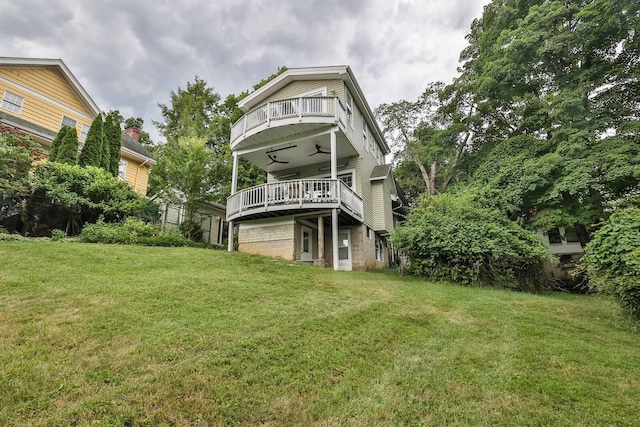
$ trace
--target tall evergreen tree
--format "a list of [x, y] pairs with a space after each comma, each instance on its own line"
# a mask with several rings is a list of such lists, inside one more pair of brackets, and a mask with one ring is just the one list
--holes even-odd
[[88, 132], [86, 140], [78, 161], [78, 164], [83, 167], [92, 166], [100, 167], [103, 154], [103, 121], [102, 117], [99, 113], [94, 120]]
[[120, 126], [122, 118], [119, 111], [115, 110], [108, 113], [106, 117], [104, 131], [105, 137], [109, 147], [109, 151], [110, 159], [108, 171], [114, 176], [118, 176], [119, 163], [121, 158], [121, 142], [122, 132]]
[[66, 133], [69, 129], [71, 128], [67, 126], [63, 126], [59, 131], [53, 141], [50, 148], [48, 155], [49, 161], [53, 162], [57, 160], [56, 159], [58, 154], [59, 148]]
[[78, 142], [77, 132], [75, 128], [69, 128], [66, 133], [58, 150], [55, 162], [60, 163], [64, 163], [68, 164], [73, 165], [77, 164], [79, 141]]

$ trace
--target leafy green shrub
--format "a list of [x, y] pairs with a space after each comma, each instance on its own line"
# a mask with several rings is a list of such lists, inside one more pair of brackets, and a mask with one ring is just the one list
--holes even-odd
[[507, 218], [505, 214], [495, 207], [496, 201], [466, 191], [455, 195], [445, 194], [423, 197], [408, 217], [406, 224], [395, 231], [392, 237], [393, 245], [410, 257], [410, 272], [438, 280], [446, 280], [467, 285], [481, 284], [530, 291], [539, 291], [547, 286], [543, 276], [543, 266], [550, 258], [549, 250], [534, 233], [526, 230]]
[[106, 223], [101, 219], [94, 224], [86, 225], [80, 235], [80, 241], [85, 243], [128, 244], [136, 244], [150, 246], [176, 246], [174, 247], [188, 246], [189, 242], [178, 229], [168, 230], [159, 230], [150, 224], [146, 224], [138, 219], [128, 218], [122, 223]]
[[613, 213], [605, 225], [592, 235], [592, 239], [587, 245], [580, 264], [585, 269], [590, 281], [590, 287], [600, 292], [614, 296], [622, 307], [635, 317], [640, 319], [640, 208], [633, 207], [619, 210]]
[[54, 229], [51, 233], [51, 240], [54, 241], [59, 241], [67, 237], [67, 233], [62, 230], [58, 229]]
[[201, 227], [200, 223], [194, 220], [185, 220], [179, 225], [179, 229], [184, 237], [195, 242], [201, 242], [203, 239], [203, 235], [204, 233]]
[[93, 166], [85, 167], [47, 162], [36, 166], [32, 180], [32, 192], [27, 201], [27, 230], [34, 236], [49, 236], [52, 229], [63, 229], [70, 235], [76, 235], [86, 223], [95, 223], [101, 215], [105, 222], [119, 222], [140, 212], [146, 212], [150, 217], [154, 209], [157, 216], [158, 206], [141, 196], [125, 183], [104, 170]]

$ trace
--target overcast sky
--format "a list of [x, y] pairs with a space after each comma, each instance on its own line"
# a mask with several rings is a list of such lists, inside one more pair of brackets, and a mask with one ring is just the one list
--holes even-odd
[[121, 0], [99, 1], [77, 0], [0, 0], [0, 56], [61, 58], [102, 110], [118, 109], [126, 117], [143, 117], [146, 129], [155, 141], [161, 140], [151, 121], [161, 119], [157, 102], [168, 103], [171, 90], [182, 88], [197, 75], [223, 97], [246, 90], [284, 65], [290, 68], [327, 65], [350, 65], [372, 109], [383, 103], [416, 99], [430, 82], [440, 80], [448, 83], [457, 73], [459, 53], [466, 45], [465, 37], [473, 20], [481, 16], [483, 7], [490, 0], [242, 0]]

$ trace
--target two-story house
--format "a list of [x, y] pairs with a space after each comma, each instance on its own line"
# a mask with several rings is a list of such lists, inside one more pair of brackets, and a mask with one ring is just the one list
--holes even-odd
[[[82, 147], [93, 119], [102, 112], [61, 59], [44, 59], [0, 57], [0, 125], [7, 131], [22, 133], [39, 142], [47, 152], [54, 138], [62, 126], [66, 125], [76, 128]], [[137, 140], [134, 130], [123, 131], [120, 167], [121, 178], [125, 180], [139, 193], [146, 194], [148, 177], [150, 166], [155, 164], [154, 158]]]
[[[389, 148], [358, 83], [348, 65], [321, 67], [289, 69], [242, 100], [238, 106], [247, 113], [231, 126], [231, 144], [233, 163], [232, 193], [227, 202], [227, 219], [230, 223], [229, 250], [233, 250], [233, 230], [237, 228], [237, 246], [240, 251], [268, 255], [296, 261], [313, 261], [339, 270], [381, 268], [388, 265], [393, 252], [386, 240], [396, 225], [397, 217], [395, 213], [403, 208], [390, 167], [385, 161]], [[238, 164], [240, 157], [267, 171], [267, 183], [237, 191]]]

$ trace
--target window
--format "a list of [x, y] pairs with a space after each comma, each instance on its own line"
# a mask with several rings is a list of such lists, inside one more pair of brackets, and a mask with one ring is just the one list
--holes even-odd
[[77, 123], [76, 120], [70, 118], [65, 116], [63, 116], [62, 122], [60, 128], [61, 128], [64, 126], [68, 126], [74, 128], [75, 128]]
[[353, 99], [348, 89], [345, 88], [346, 96], [346, 109], [347, 121], [352, 129], [353, 127]]
[[384, 242], [382, 238], [378, 236], [376, 236], [375, 247], [376, 245], [376, 260], [380, 262], [384, 262]]
[[339, 174], [338, 173], [337, 178], [343, 182], [348, 186], [353, 189], [353, 173], [349, 172], [350, 173]]
[[90, 127], [84, 124], [82, 124], [79, 139], [86, 140], [88, 133]]
[[366, 234], [368, 239], [371, 239], [371, 230], [368, 226], [366, 229]]
[[557, 228], [547, 231], [547, 235], [549, 239], [549, 243], [553, 244], [554, 243], [562, 243], [562, 237], [558, 228]]
[[119, 179], [124, 180], [126, 179], [126, 175], [128, 162], [126, 160], [122, 160], [122, 158], [119, 162], [118, 177]]
[[568, 228], [570, 229], [565, 229], [565, 233], [564, 235], [567, 242], [580, 242], [580, 241], [579, 237], [575, 228]]
[[368, 128], [366, 122], [363, 122], [363, 146], [367, 152], [368, 150], [369, 152], [368, 139]]
[[5, 109], [15, 113], [20, 114], [24, 102], [24, 98], [9, 91], [5, 91], [2, 101], [1, 107]]

